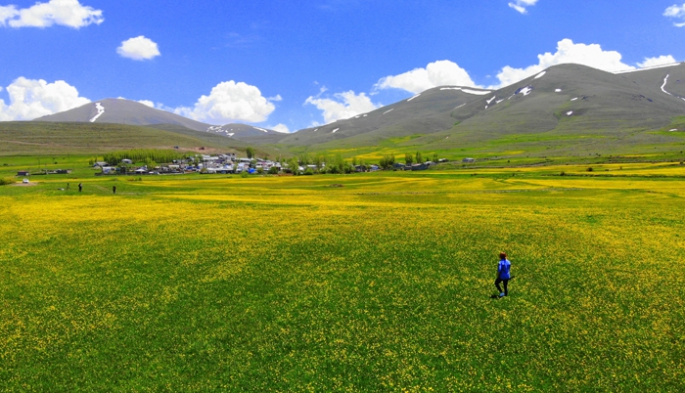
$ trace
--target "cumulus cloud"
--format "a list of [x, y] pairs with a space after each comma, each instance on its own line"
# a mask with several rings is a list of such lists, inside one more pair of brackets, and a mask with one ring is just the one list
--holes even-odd
[[176, 108], [173, 112], [193, 119], [214, 124], [224, 124], [236, 121], [244, 121], [257, 123], [265, 121], [275, 109], [274, 105], [269, 99], [265, 98], [257, 87], [241, 82], [231, 81], [223, 82], [214, 87], [208, 96], [202, 95], [192, 108], [184, 107]]
[[0, 100], [0, 121], [23, 120], [31, 120], [40, 117], [72, 109], [90, 103], [89, 99], [79, 96], [77, 89], [64, 81], [57, 81], [53, 83], [48, 83], [44, 80], [33, 80], [22, 77], [20, 77], [6, 88], [9, 98], [9, 106], [2, 100]]
[[644, 62], [636, 64], [641, 68], [646, 68], [655, 67], [672, 64], [677, 63], [676, 59], [670, 55], [665, 55], [667, 56], [662, 56], [649, 58], [645, 58]]
[[516, 0], [516, 1], [508, 3], [509, 6], [517, 11], [522, 14], [526, 14], [527, 12], [527, 7], [530, 7], [535, 5], [538, 1], [539, 0]]
[[501, 84], [493, 87], [502, 87], [510, 85], [528, 77], [537, 74], [545, 69], [558, 64], [574, 63], [588, 66], [605, 71], [612, 72], [635, 69], [636, 68], [622, 62], [622, 56], [619, 52], [613, 51], [604, 51], [599, 44], [592, 44], [588, 45], [580, 43], [576, 45], [571, 39], [565, 39], [557, 43], [557, 52], [538, 55], [539, 60], [538, 64], [523, 68], [517, 68], [506, 66], [496, 75]]
[[15, 28], [28, 27], [34, 27], [43, 28], [55, 25], [65, 26], [77, 29], [93, 24], [101, 24], [104, 20], [101, 10], [97, 10], [89, 6], [84, 6], [77, 0], [51, 0], [46, 3], [38, 3], [28, 8], [20, 9], [13, 5], [5, 6], [0, 6], [0, 26], [7, 26]]
[[155, 108], [155, 104], [152, 101], [148, 100], [139, 100], [140, 101], [136, 101], [151, 108]]
[[310, 96], [305, 102], [305, 104], [310, 104], [315, 106], [323, 112], [324, 120], [326, 124], [342, 119], [350, 118], [362, 113], [373, 111], [381, 106], [373, 103], [370, 98], [364, 93], [356, 94], [353, 90], [348, 92], [338, 93], [334, 95], [335, 99], [314, 97]]
[[266, 127], [274, 131], [282, 133], [290, 133], [289, 127], [284, 124], [280, 123], [278, 125], [274, 126]]
[[161, 54], [156, 43], [149, 39], [143, 36], [137, 36], [139, 37], [131, 38], [122, 42], [121, 46], [117, 48], [117, 52], [120, 56], [138, 61], [149, 60]]
[[679, 22], [674, 22], [675, 27], [685, 27], [685, 2], [682, 6], [674, 5], [667, 8], [664, 13], [664, 16], [679, 19], [683, 22], [677, 23]]
[[466, 70], [462, 68], [457, 64], [448, 60], [444, 60], [431, 63], [424, 68], [418, 68], [399, 75], [385, 77], [379, 80], [375, 87], [377, 89], [384, 89], [395, 88], [405, 90], [417, 94], [434, 87], [446, 85], [454, 85], [472, 87], [478, 87], [473, 81]]

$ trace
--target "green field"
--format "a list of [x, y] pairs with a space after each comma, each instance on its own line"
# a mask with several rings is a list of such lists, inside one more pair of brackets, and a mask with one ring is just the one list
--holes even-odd
[[[72, 175], [31, 176], [32, 186], [0, 186], [0, 232], [0, 392], [156, 391], [317, 392], [349, 391], [428, 392], [676, 392], [685, 389], [685, 232], [685, 167], [675, 164], [604, 164], [588, 174], [586, 165], [533, 168], [509, 168], [301, 177], [185, 176], [181, 177], [95, 178], [79, 157], [64, 162], [78, 166]], [[498, 251], [507, 251], [514, 266], [509, 298], [492, 300]], [[3, 177], [35, 158], [8, 158]], [[84, 183], [82, 194], [74, 185]]]

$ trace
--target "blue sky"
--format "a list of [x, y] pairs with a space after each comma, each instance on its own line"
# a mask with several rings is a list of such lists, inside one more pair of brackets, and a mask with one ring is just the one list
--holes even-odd
[[213, 124], [241, 122], [291, 131], [359, 114], [392, 103], [437, 85], [461, 85], [485, 88], [507, 85], [557, 63], [577, 62], [612, 71], [685, 60], [685, 4], [659, 0], [595, 1], [528, 0], [431, 1], [365, 0], [218, 1], [206, 0], [201, 2], [72, 0], [0, 1], [0, 120], [27, 120], [105, 98], [125, 97]]

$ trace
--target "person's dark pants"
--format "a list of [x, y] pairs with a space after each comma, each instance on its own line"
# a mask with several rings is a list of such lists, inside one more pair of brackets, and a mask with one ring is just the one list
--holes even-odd
[[[495, 285], [500, 293], [502, 293], [502, 292], [506, 295], [504, 296], [508, 296], [508, 285], [509, 279], [503, 279], [497, 278], [495, 281]], [[502, 289], [500, 286], [500, 283], [504, 284], [503, 285], [504, 291]]]

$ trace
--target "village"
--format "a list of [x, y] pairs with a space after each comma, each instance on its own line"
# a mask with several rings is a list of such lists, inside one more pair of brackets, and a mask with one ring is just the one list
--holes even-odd
[[[96, 175], [167, 175], [192, 173], [209, 174], [269, 174], [273, 175], [296, 174], [336, 173], [338, 172], [327, 170], [326, 163], [314, 164], [306, 164], [298, 161], [297, 169], [293, 170], [294, 162], [284, 162], [258, 158], [237, 157], [235, 153], [213, 155], [200, 155], [179, 160], [175, 160], [171, 163], [152, 166], [147, 165], [135, 166], [131, 159], [123, 159], [116, 166], [102, 161], [93, 163], [93, 167], [100, 170]], [[431, 161], [414, 164], [393, 163], [389, 165], [382, 166], [377, 164], [348, 165], [348, 170], [339, 173], [368, 172], [383, 170], [419, 171], [426, 170], [440, 163], [447, 162], [447, 159], [441, 159], [437, 162]], [[474, 163], [473, 159], [465, 159], [463, 163]]]
[[[383, 170], [398, 171], [424, 171], [436, 166], [436, 164], [450, 162], [446, 159], [416, 163], [387, 162], [382, 160], [377, 164], [364, 163], [360, 164], [343, 162], [328, 165], [324, 162], [313, 164], [294, 159], [273, 161], [265, 158], [259, 158], [237, 157], [235, 153], [228, 153], [215, 155], [199, 155], [173, 160], [169, 163], [159, 164], [146, 164], [125, 158], [116, 163], [111, 163], [104, 161], [90, 162], [97, 176], [122, 175], [136, 175], [140, 176], [157, 175], [177, 175], [195, 173], [210, 175], [217, 174], [268, 175], [301, 175], [374, 172]], [[72, 169], [41, 169], [37, 171], [23, 170], [17, 172], [17, 177], [28, 177], [34, 175], [47, 175], [70, 174]], [[474, 159], [466, 158], [461, 161], [463, 165], [476, 163]]]

